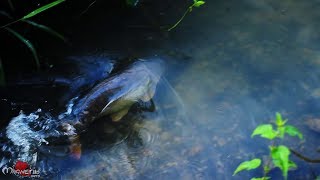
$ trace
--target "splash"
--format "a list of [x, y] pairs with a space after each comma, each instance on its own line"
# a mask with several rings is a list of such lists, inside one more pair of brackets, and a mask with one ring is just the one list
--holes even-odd
[[40, 145], [43, 143], [49, 144], [48, 143], [44, 138], [45, 138], [43, 134], [31, 128], [29, 124], [35, 123], [39, 119], [39, 115], [37, 114], [41, 112], [41, 109], [39, 109], [34, 113], [32, 113], [28, 115], [26, 115], [22, 112], [16, 117], [13, 118], [9, 124], [6, 129], [6, 134], [8, 138], [12, 141], [12, 143], [20, 149], [18, 157], [18, 159], [25, 161], [32, 161], [34, 158], [33, 154], [36, 152], [32, 153], [35, 145]]
[[72, 98], [66, 106], [66, 110], [67, 109], [64, 113], [61, 113], [58, 117], [59, 120], [61, 120], [65, 118], [70, 115], [71, 115], [72, 111], [73, 113], [73, 108], [75, 104], [75, 101], [79, 98], [77, 97], [73, 98]]

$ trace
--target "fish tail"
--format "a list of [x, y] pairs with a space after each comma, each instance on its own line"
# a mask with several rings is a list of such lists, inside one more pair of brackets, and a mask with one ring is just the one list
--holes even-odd
[[79, 135], [74, 135], [76, 136], [71, 136], [69, 137], [70, 143], [70, 144], [69, 148], [71, 157], [73, 157], [75, 159], [79, 160], [81, 158], [81, 154], [82, 152], [80, 139]]

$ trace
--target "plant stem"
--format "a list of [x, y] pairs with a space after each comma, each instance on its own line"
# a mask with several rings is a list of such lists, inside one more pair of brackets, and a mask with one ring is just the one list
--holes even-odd
[[189, 8], [185, 11], [184, 15], [180, 18], [178, 22], [175, 23], [172, 27], [167, 30], [170, 31], [176, 27], [184, 18], [187, 14], [187, 13], [193, 9], [191, 8], [195, 5], [193, 5], [189, 6]]
[[5, 28], [8, 26], [9, 26], [22, 20], [22, 19], [22, 18], [15, 21], [11, 22], [0, 27], [0, 29]]
[[311, 159], [307, 157], [303, 156], [303, 155], [290, 148], [290, 151], [299, 158], [307, 162], [312, 163], [320, 163], [320, 159]]
[[[267, 175], [270, 171], [270, 170], [272, 163], [272, 159], [270, 156], [267, 160], [265, 167], [267, 167], [267, 171], [264, 167], [264, 177], [267, 177]], [[275, 146], [275, 142], [273, 139], [271, 142], [271, 146], [274, 147]]]

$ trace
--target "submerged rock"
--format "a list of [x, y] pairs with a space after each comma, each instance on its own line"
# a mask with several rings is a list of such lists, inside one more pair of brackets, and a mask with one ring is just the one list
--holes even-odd
[[313, 118], [306, 120], [305, 124], [312, 130], [316, 132], [320, 133], [320, 119], [318, 118]]

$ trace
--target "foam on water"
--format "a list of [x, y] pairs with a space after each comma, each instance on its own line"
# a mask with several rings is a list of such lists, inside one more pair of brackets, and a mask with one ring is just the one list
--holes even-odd
[[39, 119], [39, 115], [36, 114], [41, 112], [41, 109], [39, 109], [34, 113], [32, 113], [28, 115], [26, 115], [22, 112], [16, 117], [13, 118], [10, 122], [6, 129], [6, 133], [7, 137], [11, 140], [13, 144], [19, 148], [20, 150], [18, 157], [21, 160], [25, 161], [29, 161], [33, 159], [32, 154], [32, 149], [36, 146], [41, 144], [44, 143], [48, 144], [48, 142], [44, 139], [44, 135], [43, 135], [39, 132], [32, 129], [28, 124], [34, 122]]
[[66, 106], [66, 110], [67, 108], [66, 112], [60, 114], [58, 117], [59, 120], [64, 119], [64, 118], [72, 113], [75, 102], [78, 98], [79, 97], [74, 97], [76, 98], [72, 98]]
[[12, 157], [3, 159], [0, 163], [0, 168], [9, 161], [19, 160], [31, 163], [36, 165], [38, 158], [38, 152], [40, 148], [49, 144], [51, 138], [58, 138], [73, 135], [75, 132], [72, 126], [68, 127], [71, 129], [66, 132], [59, 130], [59, 128], [63, 122], [63, 119], [71, 115], [73, 111], [74, 104], [78, 97], [75, 97], [69, 101], [69, 102], [66, 106], [66, 110], [62, 113], [56, 118], [51, 116], [48, 112], [44, 112], [40, 109], [28, 115], [21, 111], [19, 115], [13, 118], [8, 125], [3, 135], [10, 140], [12, 144], [9, 143], [3, 144], [2, 149], [3, 152], [10, 152]]

